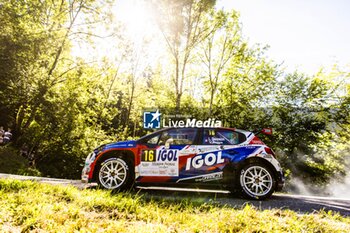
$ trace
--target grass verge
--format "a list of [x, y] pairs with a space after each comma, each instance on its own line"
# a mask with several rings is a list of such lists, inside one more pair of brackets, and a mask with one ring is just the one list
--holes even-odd
[[175, 201], [160, 199], [150, 199], [136, 193], [120, 193], [116, 194], [103, 190], [80, 190], [71, 186], [57, 186], [29, 181], [19, 181], [4, 179], [0, 181], [0, 232], [116, 232], [350, 232], [350, 219], [331, 212], [320, 212], [307, 215], [301, 215], [289, 210], [280, 210], [276, 209], [260, 211], [249, 205], [236, 209], [209, 204], [202, 201], [193, 202], [189, 200]]

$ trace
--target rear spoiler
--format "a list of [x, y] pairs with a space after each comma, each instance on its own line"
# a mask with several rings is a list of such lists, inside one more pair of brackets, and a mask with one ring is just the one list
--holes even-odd
[[264, 128], [255, 133], [253, 134], [257, 135], [261, 133], [265, 135], [272, 135], [273, 133], [273, 132], [272, 128]]

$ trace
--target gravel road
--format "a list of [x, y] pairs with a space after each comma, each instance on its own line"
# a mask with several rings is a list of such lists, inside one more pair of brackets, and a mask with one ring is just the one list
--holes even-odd
[[[146, 198], [163, 198], [171, 200], [179, 200], [183, 199], [194, 200], [200, 200], [228, 206], [236, 208], [240, 208], [249, 203], [257, 208], [262, 210], [275, 208], [280, 209], [289, 209], [303, 214], [316, 212], [321, 210], [337, 212], [343, 216], [350, 216], [350, 193], [349, 195], [349, 199], [344, 199], [328, 197], [309, 196], [286, 194], [277, 193], [267, 200], [263, 201], [248, 200], [239, 198], [232, 197], [228, 192], [220, 191], [215, 192], [211, 190], [186, 189], [166, 188], [161, 188], [149, 187], [147, 188], [141, 188], [138, 192]], [[72, 185], [81, 189], [94, 187], [94, 185], [83, 184], [80, 180], [72, 180], [49, 178], [26, 176], [12, 175], [0, 173], [0, 179], [34, 180], [40, 182], [61, 185]]]

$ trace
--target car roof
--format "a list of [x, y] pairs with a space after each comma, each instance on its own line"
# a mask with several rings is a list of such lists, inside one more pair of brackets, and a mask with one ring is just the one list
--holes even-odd
[[231, 130], [245, 134], [247, 137], [247, 135], [252, 133], [252, 132], [244, 130], [234, 128], [222, 127], [166, 127], [150, 133], [138, 139], [139, 140], [143, 139], [144, 138], [149, 137], [154, 134], [164, 131], [174, 129], [220, 129]]
[[201, 129], [222, 129], [231, 130], [244, 133], [252, 133], [249, 131], [235, 128], [223, 127], [167, 127], [156, 131], [154, 131], [154, 133], [166, 130], [173, 129], [194, 129], [192, 128]]

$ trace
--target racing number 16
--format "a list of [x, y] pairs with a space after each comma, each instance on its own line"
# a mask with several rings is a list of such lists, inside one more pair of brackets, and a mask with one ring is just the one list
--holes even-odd
[[142, 152], [141, 161], [148, 162], [154, 162], [156, 161], [156, 157], [155, 150], [143, 150]]

